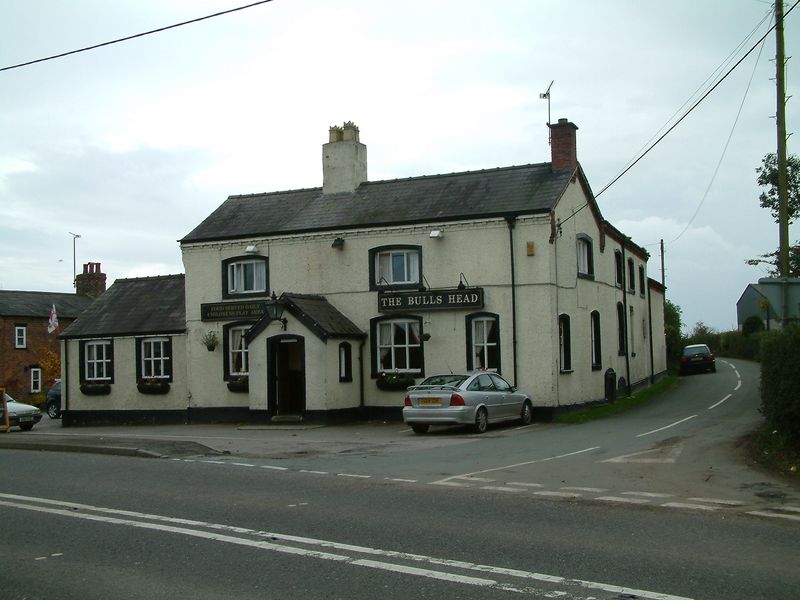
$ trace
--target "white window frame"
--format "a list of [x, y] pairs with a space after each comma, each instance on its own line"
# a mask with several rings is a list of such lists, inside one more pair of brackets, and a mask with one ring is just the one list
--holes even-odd
[[[483, 351], [484, 363], [489, 355], [489, 348], [496, 349], [499, 344], [496, 342], [490, 342], [489, 339], [492, 332], [490, 326], [493, 327], [499, 340], [499, 332], [497, 329], [499, 322], [498, 317], [482, 316], [471, 319], [472, 335], [472, 341], [471, 356], [473, 369], [481, 369], [493, 372], [497, 372], [498, 368], [479, 364], [479, 350]], [[479, 336], [479, 330], [482, 335]]]
[[[84, 378], [86, 382], [107, 382], [111, 380], [111, 370], [112, 366], [111, 351], [111, 340], [92, 340], [86, 342], [84, 348]], [[102, 352], [97, 351], [102, 348]]]
[[15, 348], [20, 349], [27, 349], [27, 325], [15, 325], [14, 332]]
[[[140, 370], [142, 379], [169, 379], [169, 362], [171, 358], [168, 353], [169, 347], [169, 338], [163, 337], [147, 338], [141, 340], [141, 359]], [[158, 349], [157, 353], [153, 352]]]
[[[417, 284], [421, 281], [420, 270], [420, 256], [421, 252], [417, 249], [394, 249], [375, 253], [375, 285], [385, 284], [392, 285]], [[394, 279], [395, 272], [394, 264], [395, 258], [402, 258], [402, 278]]]
[[[236, 377], [249, 376], [249, 350], [245, 339], [245, 335], [252, 325], [244, 325], [242, 326], [235, 326], [228, 329], [228, 358], [229, 376]], [[236, 370], [236, 364], [241, 364], [242, 369]], [[235, 341], [239, 342], [238, 345]]]
[[578, 274], [583, 275], [590, 276], [594, 274], [593, 263], [592, 240], [586, 236], [582, 235], [576, 239], [577, 264]]
[[[377, 325], [376, 332], [377, 336], [376, 345], [376, 372], [383, 372], [421, 373], [423, 365], [416, 367], [411, 367], [412, 349], [420, 348], [420, 360], [422, 360], [421, 353], [422, 343], [421, 339], [420, 322], [416, 320], [404, 319], [382, 320]], [[396, 344], [393, 333], [396, 326], [403, 330], [406, 344]], [[405, 353], [405, 361], [406, 367], [397, 367], [396, 354], [398, 350]], [[384, 351], [388, 351], [391, 358], [391, 366], [387, 368], [382, 365], [382, 356]], [[412, 342], [412, 333], [416, 337], [417, 343]]]
[[30, 393], [38, 393], [42, 391], [42, 372], [41, 368], [34, 367], [30, 369]]
[[[227, 280], [228, 294], [252, 294], [265, 293], [267, 285], [266, 262], [262, 259], [252, 259], [248, 260], [238, 260], [227, 264]], [[248, 288], [247, 279], [247, 270], [252, 267], [252, 281]]]

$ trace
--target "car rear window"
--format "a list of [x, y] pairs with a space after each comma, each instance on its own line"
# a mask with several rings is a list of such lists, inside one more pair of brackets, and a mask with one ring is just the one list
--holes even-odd
[[456, 387], [460, 386], [465, 381], [467, 377], [463, 375], [449, 374], [447, 375], [438, 375], [429, 377], [423, 381], [420, 385], [446, 385]]
[[695, 346], [693, 347], [688, 347], [684, 348], [683, 354], [686, 356], [692, 356], [700, 354], [707, 354], [711, 352], [707, 346]]

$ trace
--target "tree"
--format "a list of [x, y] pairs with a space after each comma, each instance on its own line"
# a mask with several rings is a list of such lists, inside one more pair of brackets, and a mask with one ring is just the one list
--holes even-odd
[[[768, 276], [773, 277], [780, 277], [779, 260], [779, 251], [777, 250], [772, 252], [763, 254], [754, 259], [749, 259], [745, 261], [747, 265], [755, 266], [762, 264], [769, 266]], [[789, 277], [800, 277], [800, 240], [793, 245], [789, 247]]]
[[665, 300], [664, 312], [665, 330], [666, 345], [668, 358], [677, 360], [682, 348], [682, 340], [681, 329], [682, 325], [681, 318], [682, 310], [680, 307], [669, 300]]
[[[757, 183], [764, 189], [759, 197], [761, 208], [769, 208], [775, 221], [778, 222], [779, 214], [778, 183], [778, 177], [777, 158], [775, 153], [768, 153], [762, 160], [762, 164], [755, 170], [758, 174]], [[796, 155], [787, 156], [788, 223], [791, 223], [800, 216], [800, 158]]]

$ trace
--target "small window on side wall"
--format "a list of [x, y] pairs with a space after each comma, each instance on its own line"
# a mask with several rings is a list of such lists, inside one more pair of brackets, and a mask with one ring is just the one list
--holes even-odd
[[41, 382], [41, 368], [30, 368], [30, 393], [38, 393], [42, 391]]
[[590, 324], [591, 330], [591, 360], [592, 370], [600, 370], [602, 367], [602, 347], [601, 336], [600, 315], [598, 311], [593, 311], [591, 314], [591, 320]]
[[593, 247], [592, 240], [587, 234], [578, 234], [576, 243], [577, 255], [577, 264], [578, 276], [586, 278], [594, 278], [593, 253]]
[[223, 298], [228, 298], [246, 296], [267, 296], [269, 287], [268, 268], [268, 261], [266, 257], [245, 256], [226, 259], [222, 263]]
[[339, 382], [352, 382], [352, 348], [350, 342], [343, 342], [339, 344]]
[[467, 369], [472, 370], [484, 369], [499, 372], [501, 364], [500, 355], [500, 344], [499, 315], [492, 313], [476, 313], [466, 316], [467, 352]]
[[627, 262], [628, 270], [628, 291], [631, 293], [635, 293], [636, 286], [635, 269], [635, 265], [633, 259], [629, 258]]
[[401, 245], [394, 246], [383, 246], [371, 249], [369, 255], [370, 290], [388, 289], [413, 289], [418, 288], [421, 282], [422, 264], [421, 246]]
[[565, 314], [561, 314], [558, 319], [559, 331], [559, 340], [560, 372], [572, 372], [571, 357], [571, 344], [570, 317]]
[[614, 252], [615, 262], [615, 282], [616, 286], [622, 288], [624, 284], [624, 270], [623, 259], [621, 251], [617, 250]]
[[646, 292], [646, 283], [645, 270], [644, 265], [639, 265], [639, 292], [641, 296], [645, 296]]
[[14, 330], [14, 347], [18, 349], [23, 349], [27, 348], [27, 326], [24, 324], [16, 324]]

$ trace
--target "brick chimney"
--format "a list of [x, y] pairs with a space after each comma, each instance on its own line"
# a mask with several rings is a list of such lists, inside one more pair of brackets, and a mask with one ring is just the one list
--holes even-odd
[[565, 118], [560, 118], [556, 124], [549, 124], [551, 136], [551, 157], [553, 170], [566, 169], [574, 169], [577, 167], [576, 136], [577, 126]]
[[323, 193], [325, 194], [355, 191], [358, 186], [367, 180], [367, 150], [365, 145], [359, 142], [359, 128], [353, 122], [345, 122], [342, 127], [336, 126], [331, 127], [329, 131], [329, 142], [323, 145]]
[[90, 262], [83, 265], [83, 273], [77, 275], [75, 279], [76, 294], [81, 295], [86, 295], [95, 298], [102, 294], [106, 289], [106, 274], [102, 273], [100, 263], [94, 263]]

